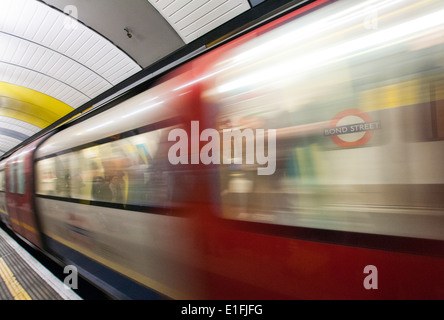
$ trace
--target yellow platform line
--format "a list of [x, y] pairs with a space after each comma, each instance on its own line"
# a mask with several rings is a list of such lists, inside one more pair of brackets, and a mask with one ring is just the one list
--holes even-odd
[[1, 257], [0, 260], [0, 275], [14, 299], [17, 300], [32, 300], [31, 298], [21, 285], [20, 285], [12, 272], [5, 262]]

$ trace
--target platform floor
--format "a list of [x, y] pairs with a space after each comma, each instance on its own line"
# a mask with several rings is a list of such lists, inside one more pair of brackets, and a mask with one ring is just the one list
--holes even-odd
[[8, 235], [4, 230], [0, 229], [0, 300], [83, 300], [74, 291], [64, 286], [64, 283], [55, 276]]

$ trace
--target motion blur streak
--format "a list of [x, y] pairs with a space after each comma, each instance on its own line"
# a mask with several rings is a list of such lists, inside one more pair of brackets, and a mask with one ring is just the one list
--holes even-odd
[[[247, 167], [238, 167], [236, 173], [230, 169], [221, 169], [225, 217], [229, 218], [308, 227], [437, 239], [444, 240], [442, 215], [440, 211], [444, 203], [440, 191], [444, 179], [442, 166], [438, 165], [442, 148], [441, 136], [436, 136], [442, 126], [441, 109], [444, 57], [442, 53], [444, 41], [443, 34], [444, 12], [440, 1], [369, 1], [356, 5], [348, 0], [338, 2], [288, 23], [237, 47], [225, 55], [211, 71], [215, 76], [204, 93], [206, 101], [219, 107], [218, 120], [228, 127], [245, 127], [245, 122], [254, 122], [254, 128], [277, 128], [278, 168], [272, 177], [257, 179]], [[382, 129], [371, 131], [372, 139], [345, 149], [323, 134], [337, 114], [348, 109], [358, 109], [380, 123]], [[378, 30], [367, 30], [364, 24], [366, 15], [377, 12]], [[337, 136], [344, 141], [358, 141], [365, 135], [362, 131]], [[350, 115], [336, 126], [351, 125], [364, 122], [358, 116]], [[217, 69], [243, 61], [243, 67], [218, 73]], [[310, 130], [317, 123], [317, 129]]]
[[[53, 255], [76, 266], [80, 273], [114, 296], [123, 299], [180, 298], [205, 299], [410, 299], [444, 298], [444, 120], [444, 2], [440, 0], [366, 1], [341, 0], [313, 2], [213, 49], [158, 78], [150, 88], [103, 112], [86, 115], [84, 120], [64, 126], [0, 162], [0, 216], [13, 230]], [[224, 139], [223, 132], [275, 132], [275, 152], [260, 134]], [[184, 137], [201, 137], [182, 148], [178, 155], [167, 137], [176, 131]], [[364, 287], [365, 266], [374, 266], [378, 271], [378, 285]], [[276, 159], [273, 175], [257, 175], [266, 168], [265, 157]], [[184, 161], [168, 161], [169, 149], [171, 153]], [[198, 130], [190, 128], [193, 123], [199, 124]]]

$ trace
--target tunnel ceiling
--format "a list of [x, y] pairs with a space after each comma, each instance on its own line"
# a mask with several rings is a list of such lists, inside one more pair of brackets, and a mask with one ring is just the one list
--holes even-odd
[[264, 1], [230, 0], [46, 0], [0, 0], [0, 157], [25, 140], [124, 80], [195, 40], [251, 8], [255, 4]]

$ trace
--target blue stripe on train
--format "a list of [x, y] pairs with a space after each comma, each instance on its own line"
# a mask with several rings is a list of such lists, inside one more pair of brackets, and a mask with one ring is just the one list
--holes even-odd
[[48, 236], [44, 236], [46, 242], [51, 250], [64, 260], [65, 263], [73, 265], [77, 267], [79, 273], [84, 277], [117, 299], [126, 300], [151, 300], [168, 299], [167, 297], [153, 290], [141, 285], [127, 277], [95, 261]]

